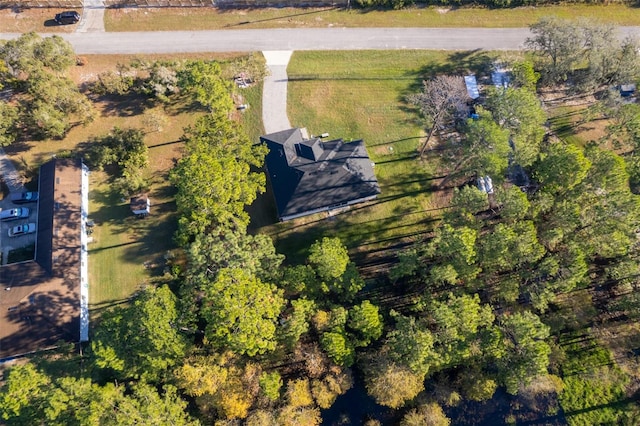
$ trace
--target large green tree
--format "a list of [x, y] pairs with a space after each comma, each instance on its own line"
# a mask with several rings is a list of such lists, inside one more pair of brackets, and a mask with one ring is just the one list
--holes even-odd
[[497, 188], [495, 197], [500, 206], [500, 217], [509, 222], [514, 222], [522, 219], [529, 214], [530, 205], [526, 192], [522, 191], [519, 187], [513, 185]]
[[565, 81], [569, 75], [575, 68], [582, 58], [583, 46], [581, 42], [583, 38], [580, 30], [574, 22], [553, 17], [546, 17], [529, 27], [533, 36], [526, 41], [528, 45], [543, 61], [543, 78], [546, 83], [555, 83]]
[[482, 265], [485, 270], [493, 272], [500, 271], [507, 271], [521, 266], [528, 263], [533, 263], [540, 259], [545, 253], [544, 247], [538, 242], [537, 238], [535, 224], [531, 221], [521, 221], [511, 225], [501, 223], [496, 226], [490, 234], [484, 236], [481, 242]]
[[347, 249], [339, 238], [324, 237], [324, 238], [313, 243], [310, 247], [308, 261], [311, 266], [316, 272], [318, 279], [313, 282], [307, 283], [307, 289], [313, 297], [321, 297], [325, 294], [329, 293], [333, 294], [343, 301], [348, 301], [352, 300], [356, 293], [364, 287], [364, 282], [360, 276], [355, 264], [350, 260]]
[[242, 269], [262, 279], [269, 279], [275, 277], [284, 258], [281, 254], [277, 253], [270, 237], [264, 234], [250, 235], [223, 228], [219, 228], [207, 233], [197, 235], [193, 243], [188, 248], [188, 276], [196, 276], [202, 274], [215, 278], [220, 269], [229, 268]]
[[[454, 227], [446, 223], [436, 230], [434, 237], [424, 248], [422, 259], [423, 262], [431, 264], [432, 276], [446, 278], [441, 281], [453, 284], [459, 279], [469, 279], [474, 277], [479, 273], [479, 269], [476, 264], [477, 256], [477, 252], [476, 241], [478, 237], [478, 231], [474, 229], [464, 226]], [[442, 272], [446, 270], [450, 272], [442, 276]]]
[[436, 341], [435, 337], [429, 329], [428, 324], [425, 320], [417, 320], [413, 317], [405, 316], [391, 312], [396, 322], [395, 328], [388, 333], [385, 341], [385, 345], [389, 350], [389, 358], [395, 363], [399, 365], [403, 365], [410, 369], [413, 373], [421, 375], [422, 378], [441, 362], [440, 357], [434, 347]]
[[180, 362], [186, 351], [186, 340], [177, 328], [177, 319], [176, 298], [167, 286], [157, 288], [150, 286], [141, 292], [128, 307], [118, 307], [103, 314], [91, 345], [98, 367], [112, 370], [118, 378], [141, 378], [152, 381], [160, 380], [169, 368]]
[[[22, 105], [14, 122], [16, 126], [28, 132], [29, 136], [40, 139], [47, 138], [59, 139], [65, 136], [73, 125], [86, 124], [94, 119], [93, 106], [86, 96], [81, 93], [76, 84], [64, 74], [75, 62], [75, 54], [70, 44], [58, 35], [42, 38], [38, 34], [31, 32], [0, 45], [0, 60], [3, 64], [0, 68], [7, 77], [6, 82], [13, 89], [11, 102]], [[5, 135], [4, 144], [12, 142], [14, 138], [11, 131]], [[5, 116], [0, 127], [12, 128], [7, 126]], [[3, 116], [8, 113], [5, 107]]]
[[0, 146], [5, 146], [15, 141], [17, 135], [19, 114], [18, 108], [11, 104], [3, 100], [0, 100]]
[[540, 67], [545, 83], [550, 84], [565, 82], [571, 76], [579, 89], [588, 91], [596, 89], [603, 85], [626, 84], [637, 79], [640, 72], [640, 55], [637, 49], [637, 41], [629, 38], [620, 40], [613, 25], [587, 20], [575, 21], [546, 16], [530, 27], [533, 36], [527, 40], [528, 46], [533, 49], [540, 61]]
[[215, 347], [228, 348], [239, 354], [245, 354], [252, 356], [276, 349], [276, 321], [284, 306], [284, 302], [281, 291], [271, 284], [263, 282], [247, 271], [235, 268], [226, 268], [219, 271], [217, 278], [204, 288], [202, 315], [207, 323], [205, 334], [207, 338]]
[[127, 424], [148, 425], [169, 424], [179, 426], [196, 426], [201, 423], [192, 419], [186, 411], [186, 402], [181, 399], [173, 386], [165, 385], [161, 390], [143, 382], [132, 382], [128, 385], [115, 385], [111, 383], [101, 386], [86, 378], [62, 377], [55, 379], [35, 369], [31, 363], [23, 365], [11, 367], [6, 376], [4, 384], [0, 389], [0, 414], [6, 425], [30, 425], [43, 424], [57, 426], [101, 425], [112, 426]]
[[32, 424], [39, 417], [43, 415], [43, 411], [48, 397], [48, 393], [51, 385], [51, 379], [37, 370], [30, 362], [22, 366], [15, 366], [5, 373], [4, 378], [4, 383], [0, 390], [0, 414], [2, 418], [7, 424], [20, 425], [27, 425]]
[[383, 329], [383, 320], [378, 307], [372, 304], [369, 300], [365, 300], [360, 304], [353, 307], [349, 310], [349, 317], [346, 325], [353, 331], [356, 337], [356, 346], [367, 346], [372, 341], [374, 341], [381, 337]]
[[233, 107], [233, 102], [228, 94], [230, 91], [230, 83], [222, 77], [222, 70], [218, 62], [197, 60], [198, 61], [189, 61], [178, 74], [178, 83], [182, 89], [190, 93], [195, 101], [199, 103], [210, 111], [226, 113], [230, 111]]
[[468, 119], [466, 124], [464, 140], [456, 168], [480, 176], [490, 175], [496, 181], [501, 179], [507, 169], [511, 149], [509, 143], [509, 131], [501, 127], [493, 118], [491, 112], [477, 108], [479, 119]]
[[75, 54], [71, 45], [61, 37], [57, 35], [49, 37], [43, 38], [33, 31], [22, 35], [15, 39], [6, 41], [0, 48], [0, 58], [6, 63], [9, 73], [17, 78], [22, 80], [29, 77], [32, 72], [45, 68], [57, 73], [65, 71], [75, 64]]
[[509, 130], [513, 153], [513, 161], [524, 167], [530, 166], [537, 158], [542, 140], [546, 131], [544, 126], [547, 119], [546, 114], [542, 107], [541, 103], [534, 92], [523, 88], [510, 88], [503, 89], [489, 88], [487, 94], [486, 107], [492, 111], [494, 118], [499, 125]]
[[225, 112], [200, 118], [193, 127], [188, 128], [185, 134], [185, 155], [170, 173], [170, 179], [177, 188], [176, 203], [180, 214], [178, 240], [181, 245], [188, 245], [197, 235], [208, 232], [217, 227], [226, 227], [244, 232], [249, 221], [249, 216], [245, 210], [265, 188], [265, 175], [254, 168], [261, 166], [264, 158], [264, 147], [254, 145], [246, 136], [238, 125], [231, 122]]
[[535, 168], [535, 176], [543, 186], [543, 190], [555, 193], [564, 192], [570, 190], [580, 183], [586, 177], [591, 164], [589, 160], [585, 157], [582, 149], [573, 145], [557, 142], [549, 145], [541, 155], [541, 159]]
[[438, 355], [439, 368], [459, 366], [465, 360], [477, 355], [476, 351], [482, 350], [482, 341], [479, 334], [485, 329], [492, 326], [494, 321], [494, 316], [490, 306], [481, 304], [478, 294], [472, 296], [464, 295], [457, 297], [450, 294], [447, 300], [442, 302], [434, 301], [426, 310], [432, 321], [432, 330], [435, 340], [434, 347]]
[[500, 327], [504, 337], [505, 354], [498, 361], [502, 382], [506, 387], [507, 391], [512, 394], [517, 394], [520, 387], [528, 385], [534, 377], [546, 374], [549, 362], [549, 357], [551, 350], [546, 340], [549, 336], [549, 327], [542, 323], [538, 316], [528, 311], [503, 316], [500, 320]]

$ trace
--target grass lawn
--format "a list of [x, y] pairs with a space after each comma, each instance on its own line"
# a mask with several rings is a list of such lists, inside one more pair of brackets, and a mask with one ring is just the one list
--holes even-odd
[[93, 172], [92, 177], [92, 185], [90, 199], [90, 217], [96, 221], [95, 231], [92, 235], [94, 242], [89, 244], [89, 261], [91, 292], [91, 302], [94, 307], [100, 307], [121, 301], [129, 297], [134, 290], [154, 276], [162, 274], [164, 265], [164, 253], [173, 247], [172, 238], [177, 222], [172, 191], [163, 175], [164, 171], [153, 171], [154, 183], [149, 195], [152, 203], [152, 214], [143, 219], [132, 216], [127, 201], [123, 202], [111, 191], [107, 176], [101, 172]]
[[[435, 7], [418, 7], [389, 11], [331, 8], [262, 8], [248, 9], [182, 8], [121, 8], [107, 9], [105, 15], [105, 26], [107, 31], [196, 30], [275, 28], [333, 27], [526, 27], [544, 16], [553, 15], [564, 18], [595, 18], [618, 25], [640, 25], [640, 15], [635, 8], [619, 4], [601, 5], [571, 5], [498, 9]], [[34, 8], [17, 11], [9, 8], [0, 10], [0, 26], [3, 32], [73, 32], [77, 25], [52, 25], [52, 17], [63, 9]]]
[[4, 8], [0, 10], [0, 31], [9, 33], [25, 33], [30, 31], [56, 33], [68, 33], [74, 31], [77, 25], [57, 25], [53, 20], [56, 14], [68, 9], [52, 8], [40, 8], [26, 9]]
[[[19, 170], [27, 177], [35, 176], [39, 165], [50, 159], [52, 155], [73, 152], [77, 145], [93, 137], [107, 134], [114, 126], [143, 128], [146, 132], [145, 141], [149, 148], [149, 167], [146, 174], [150, 181], [151, 215], [145, 219], [139, 219], [133, 216], [128, 205], [128, 200], [123, 200], [111, 189], [109, 177], [102, 171], [92, 171], [90, 177], [90, 197], [89, 216], [97, 222], [92, 235], [94, 240], [89, 246], [90, 303], [93, 311], [127, 299], [142, 284], [163, 273], [165, 253], [174, 247], [172, 237], [177, 225], [173, 190], [168, 181], [168, 173], [181, 154], [182, 145], [179, 141], [185, 126], [191, 124], [200, 113], [189, 109], [190, 101], [169, 105], [154, 104], [140, 97], [129, 97], [100, 99], [94, 103], [98, 112], [95, 120], [90, 124], [73, 128], [63, 140], [28, 141], [10, 146], [6, 149]], [[80, 84], [93, 80], [101, 72], [115, 68], [118, 63], [126, 63], [134, 58], [130, 56], [91, 56], [86, 57], [87, 65], [75, 67], [71, 70], [71, 77]], [[244, 116], [255, 121], [254, 113], [260, 115], [260, 88], [248, 89], [246, 99], [252, 106]], [[161, 129], [146, 127], [144, 117], [151, 114], [165, 118]], [[230, 55], [195, 55], [196, 58], [225, 59]], [[139, 59], [171, 59], [177, 56], [147, 56]]]
[[579, 333], [567, 333], [559, 340], [567, 357], [562, 366], [564, 385], [564, 390], [560, 395], [560, 402], [569, 425], [608, 424], [620, 424], [626, 413], [630, 412], [631, 399], [627, 399], [626, 390], [630, 378], [620, 369], [609, 350], [599, 345], [597, 341], [587, 334]]
[[[561, 139], [577, 146], [584, 147], [588, 142], [595, 141], [603, 142], [607, 135], [606, 127], [611, 124], [610, 120], [605, 118], [599, 113], [595, 113], [592, 107], [596, 105], [597, 101], [592, 95], [584, 96], [577, 98], [566, 98], [548, 99], [544, 93], [543, 95], [549, 119], [550, 130]], [[606, 142], [603, 147], [616, 151], [620, 151], [619, 147], [617, 148]]]
[[[168, 182], [168, 172], [180, 155], [181, 145], [178, 141], [184, 127], [193, 121], [195, 115], [188, 111], [178, 112], [179, 108], [154, 106], [156, 113], [166, 115], [167, 120], [161, 131], [148, 130], [144, 140], [149, 148], [149, 165], [147, 176], [152, 184], [149, 194], [152, 205], [151, 215], [145, 219], [139, 219], [131, 214], [127, 200], [122, 200], [111, 188], [109, 178], [104, 172], [93, 171], [90, 179], [90, 217], [95, 219], [94, 242], [89, 245], [89, 268], [91, 288], [90, 301], [93, 306], [116, 302], [126, 298], [150, 277], [161, 274], [163, 267], [163, 255], [173, 247], [172, 236], [176, 228], [175, 207], [172, 190]], [[142, 118], [152, 109], [148, 108], [134, 108], [138, 113], [130, 115], [123, 113], [131, 106], [132, 100], [124, 100], [124, 105], [106, 104], [105, 110], [116, 112], [114, 117], [104, 112], [97, 122], [102, 122], [92, 135], [106, 134], [113, 126], [145, 128]]]
[[578, 121], [581, 115], [582, 108], [566, 106], [560, 106], [562, 107], [557, 107], [550, 111], [549, 122], [553, 133], [566, 142], [579, 146], [584, 146], [585, 142], [578, 134], [578, 126], [576, 122]]
[[182, 9], [162, 8], [129, 8], [107, 9], [105, 16], [105, 26], [108, 31], [194, 30], [276, 28], [335, 27], [525, 27], [537, 21], [544, 16], [552, 15], [571, 19], [580, 17], [593, 18], [619, 25], [640, 25], [640, 16], [635, 8], [618, 4], [606, 5], [573, 5], [529, 7], [505, 9], [462, 8], [440, 7], [417, 7], [390, 11], [332, 8], [267, 8], [218, 10], [214, 8], [186, 8]]
[[278, 249], [293, 259], [300, 260], [307, 256], [305, 251], [314, 240], [325, 235], [338, 235], [351, 250], [362, 255], [371, 254], [414, 241], [430, 231], [433, 221], [441, 212], [440, 194], [432, 190], [438, 178], [438, 158], [416, 159], [416, 148], [423, 140], [423, 127], [417, 111], [405, 101], [406, 95], [420, 91], [422, 79], [435, 71], [450, 71], [450, 60], [457, 59], [456, 67], [477, 70], [483, 61], [490, 61], [490, 53], [471, 54], [422, 51], [364, 51], [359, 53], [349, 52], [295, 52], [289, 65], [288, 108], [290, 121], [294, 126], [307, 128], [311, 134], [330, 133], [330, 137], [349, 139], [364, 139], [382, 191], [377, 200], [331, 217], [319, 214], [283, 223], [276, 223], [260, 229], [275, 238]]

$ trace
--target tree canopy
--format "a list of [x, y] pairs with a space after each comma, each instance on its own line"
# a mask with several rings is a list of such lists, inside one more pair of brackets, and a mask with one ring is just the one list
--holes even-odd
[[177, 329], [177, 320], [176, 297], [167, 286], [156, 288], [150, 286], [140, 293], [129, 307], [116, 308], [104, 314], [91, 345], [96, 361], [97, 366], [111, 370], [118, 378], [136, 377], [152, 381], [158, 380], [185, 355], [186, 341], [184, 337]]
[[239, 354], [245, 354], [252, 356], [275, 349], [276, 343], [276, 321], [284, 305], [281, 291], [277, 290], [274, 285], [263, 282], [245, 270], [234, 268], [223, 268], [219, 273], [217, 278], [206, 287], [203, 302], [203, 316], [207, 322], [206, 333], [207, 337], [215, 347], [228, 348]]
[[12, 95], [9, 100], [11, 105], [20, 105], [19, 109], [13, 109], [8, 106], [0, 107], [0, 127], [9, 130], [0, 141], [4, 145], [11, 143], [18, 137], [17, 128], [23, 130], [31, 137], [38, 139], [62, 139], [73, 126], [79, 124], [86, 124], [92, 121], [95, 113], [91, 102], [65, 73], [77, 61], [71, 45], [58, 35], [43, 38], [32, 31], [0, 45], [0, 73], [6, 76], [6, 83], [12, 90]]

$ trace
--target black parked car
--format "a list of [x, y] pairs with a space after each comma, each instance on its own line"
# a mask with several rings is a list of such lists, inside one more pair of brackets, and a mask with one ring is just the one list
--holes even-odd
[[80, 19], [80, 15], [75, 11], [64, 11], [66, 12], [62, 12], [55, 15], [55, 22], [61, 25], [72, 24], [78, 23]]
[[23, 192], [19, 193], [12, 193], [10, 196], [11, 201], [15, 204], [23, 204], [28, 203], [37, 202], [38, 198], [38, 192]]

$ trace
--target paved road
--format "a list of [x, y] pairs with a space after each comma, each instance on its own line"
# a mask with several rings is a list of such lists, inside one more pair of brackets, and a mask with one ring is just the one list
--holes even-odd
[[[233, 51], [242, 52], [255, 51], [326, 50], [408, 49], [463, 50], [483, 49], [490, 50], [513, 50], [522, 48], [525, 40], [530, 34], [528, 29], [444, 28], [316, 28], [310, 29], [221, 30], [217, 31], [95, 32], [60, 34], [71, 43], [78, 54], [123, 54], [146, 53], [212, 52]], [[620, 27], [621, 36], [632, 34], [640, 37], [640, 27]], [[14, 38], [20, 35], [0, 33], [0, 39]]]
[[[274, 29], [201, 31], [117, 32], [93, 32], [60, 34], [72, 44], [78, 54], [119, 54], [156, 53], [254, 51], [402, 49], [469, 50], [477, 49], [494, 50], [510, 50], [521, 49], [525, 40], [530, 34], [527, 28], [494, 29], [480, 28], [316, 28], [312, 29]], [[619, 27], [620, 36], [634, 35], [640, 38], [640, 27]], [[0, 39], [14, 38], [20, 35], [0, 33]]]

